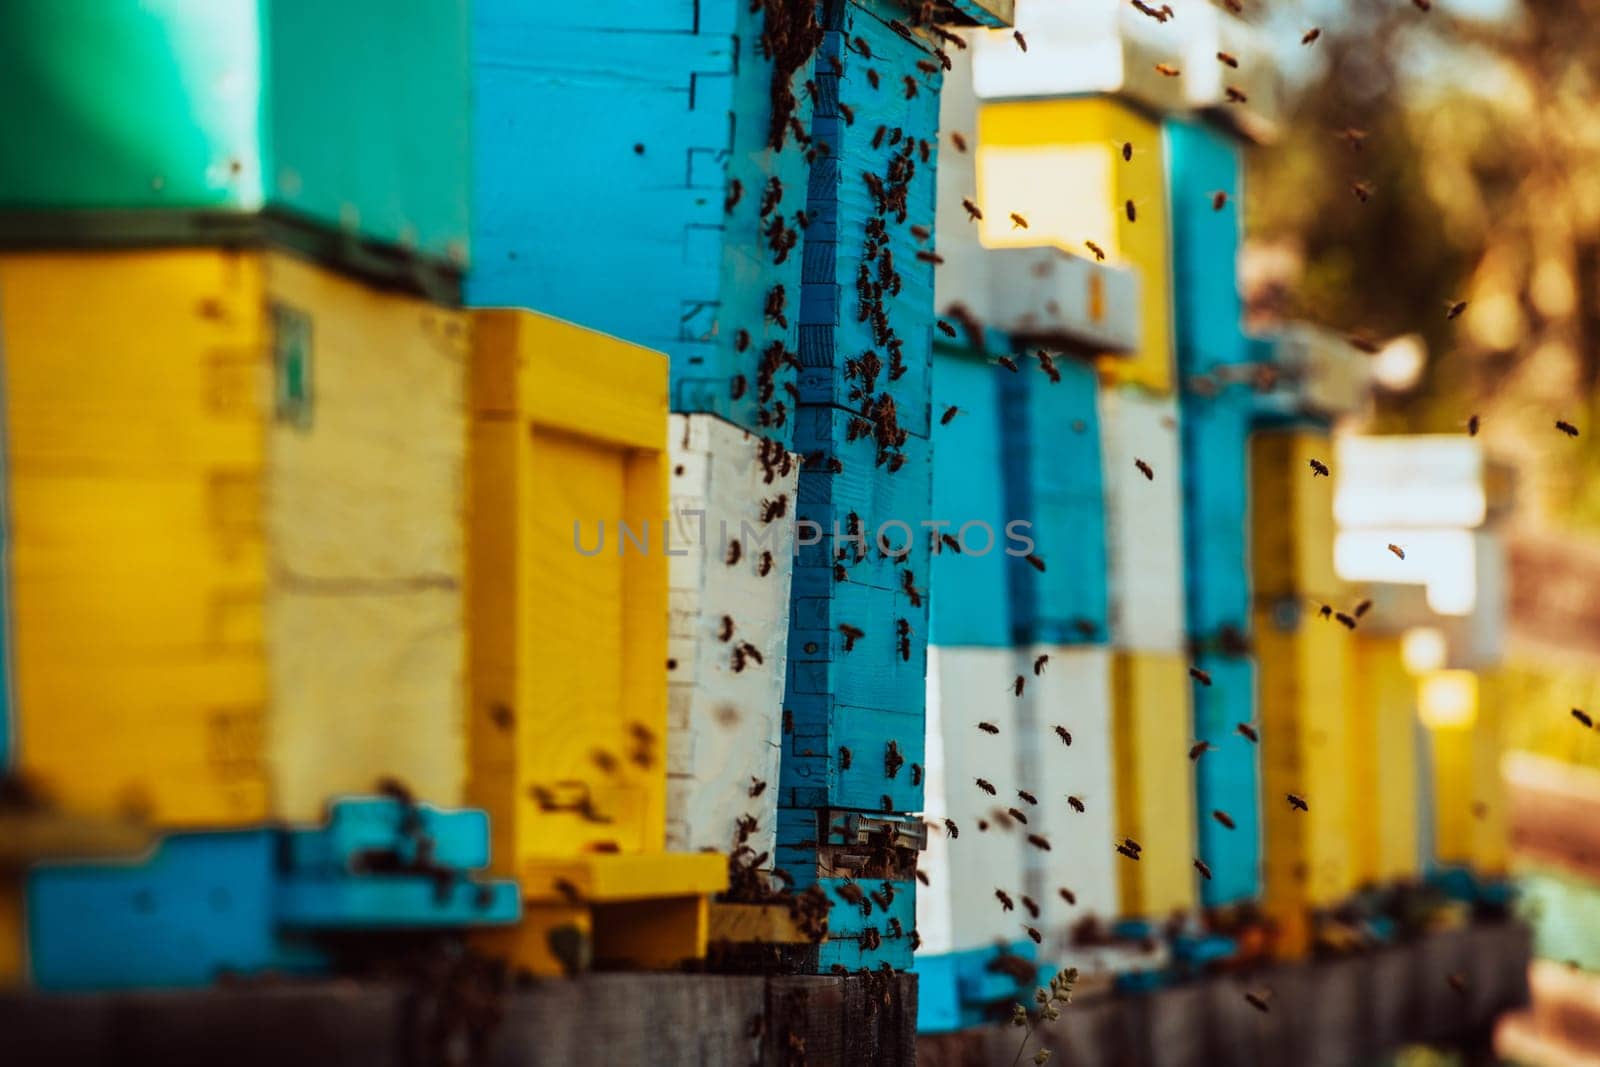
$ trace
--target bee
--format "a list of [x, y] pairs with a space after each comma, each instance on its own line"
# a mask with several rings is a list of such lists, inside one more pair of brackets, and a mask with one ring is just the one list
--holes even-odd
[[1047, 839], [1038, 834], [1029, 834], [1027, 837], [1028, 842], [1034, 847], [1046, 851], [1051, 851], [1051, 846]]
[[972, 200], [963, 198], [962, 205], [969, 217], [969, 221], [975, 221], [983, 219], [983, 212]]
[[1350, 630], [1354, 630], [1357, 625], [1356, 620], [1351, 616], [1343, 612], [1336, 612], [1334, 617], [1337, 622]]
[[1040, 931], [1031, 926], [1024, 925], [1024, 928], [1031, 940], [1036, 944], [1042, 944], [1043, 937]]
[[942, 69], [940, 65], [928, 60], [919, 60], [915, 65], [917, 69], [921, 70], [925, 73], [932, 74], [937, 73]]
[[1317, 27], [1313, 27], [1302, 36], [1301, 40], [1302, 46], [1308, 46], [1315, 42], [1321, 35], [1321, 30]]
[[848, 747], [842, 746], [839, 751], [840, 759], [840, 768], [842, 771], [850, 769], [852, 761], [852, 752]]
[[1225, 90], [1226, 99], [1230, 102], [1235, 103], [1248, 103], [1248, 96], [1243, 91], [1233, 86], [1227, 86]]
[[1423, 13], [1427, 13], [1431, 11], [1432, 4], [1431, 0], [1411, 0], [1414, 6]]
[[1188, 751], [1188, 757], [1193, 761], [1197, 760], [1205, 753], [1213, 748], [1210, 742], [1202, 740], [1192, 745]]
[[936, 322], [936, 324], [941, 333], [948, 337], [953, 338], [958, 337], [958, 332], [954, 326], [939, 318]]
[[1474, 437], [1478, 434], [1480, 426], [1480, 417], [1476, 414], [1472, 414], [1467, 421], [1468, 435]]
[[739, 399], [745, 394], [747, 387], [747, 382], [745, 376], [741, 374], [733, 377], [730, 382], [730, 390], [731, 398], [735, 400]]
[[947, 836], [953, 840], [959, 837], [959, 827], [952, 819], [946, 818], [944, 821], [944, 825]]
[[880, 87], [880, 81], [879, 76], [876, 70], [872, 68], [867, 68], [866, 74], [869, 85], [875, 90]]
[[1026, 825], [1028, 821], [1026, 814], [1019, 809], [1014, 807], [1008, 807], [1007, 814], [1016, 821]]
[[1252, 992], [1247, 992], [1243, 995], [1246, 1002], [1259, 1011], [1265, 1013], [1269, 1011], [1268, 1003], [1265, 996]]
[[1082, 800], [1076, 796], [1070, 795], [1066, 798], [1069, 806], [1077, 813], [1084, 813], [1086, 808]]
[[1030, 897], [1023, 895], [1020, 899], [1026, 909], [1032, 918], [1037, 919], [1040, 914], [1040, 908]]
[[1208, 881], [1212, 880], [1212, 873], [1208, 865], [1196, 857], [1193, 862], [1196, 870]]
[[1048, 654], [1041, 654], [1035, 658], [1033, 665], [1033, 672], [1035, 676], [1040, 676], [1048, 662], [1049, 658]]
[[996, 358], [998, 363], [1013, 373], [1019, 373], [1019, 369], [1017, 364], [1014, 359], [1006, 356], [1000, 356]]
[[965, 153], [967, 150], [967, 142], [964, 136], [958, 131], [952, 131], [950, 136], [953, 147], [959, 152]]
[[1212, 686], [1212, 679], [1210, 673], [1197, 667], [1190, 666], [1189, 673], [1191, 677], [1207, 687]]
[[1037, 805], [1038, 803], [1036, 796], [1025, 790], [1018, 789], [1017, 792], [1018, 797], [1031, 805]]
[[1373, 191], [1373, 186], [1371, 182], [1362, 180], [1351, 183], [1350, 188], [1352, 193], [1360, 202], [1365, 203], [1370, 199]]
[[1246, 723], [1238, 723], [1236, 729], [1236, 731], [1252, 743], [1259, 743], [1259, 736], [1254, 727]]
[[1153, 481], [1153, 468], [1144, 460], [1137, 458], [1135, 460], [1135, 466], [1148, 480]]
[[1009, 217], [1013, 224], [1013, 229], [1029, 229], [1029, 224], [1026, 218], [1018, 212], [1011, 212]]
[[749, 796], [753, 798], [761, 797], [767, 787], [767, 783], [752, 776], [751, 778], [752, 784], [749, 790]]
[[723, 615], [721, 621], [721, 626], [718, 635], [720, 641], [725, 642], [729, 641], [733, 635], [735, 627], [734, 621], [729, 615]]
[[1593, 723], [1592, 718], [1580, 708], [1571, 708], [1571, 715], [1582, 725], [1586, 728], [1593, 728]]
[[1242, 14], [1243, 8], [1240, 0], [1223, 0], [1224, 5], [1228, 10], [1234, 14]]
[[1218, 51], [1215, 56], [1220, 62], [1232, 68], [1237, 69], [1239, 65], [1236, 57], [1226, 52]]
[[725, 213], [731, 213], [743, 197], [743, 184], [739, 179], [735, 178], [730, 181], [724, 204]]
[[1140, 858], [1138, 851], [1134, 850], [1123, 844], [1120, 843], [1115, 845], [1115, 850], [1123, 856], [1137, 862]]
[[919, 868], [914, 871], [914, 875], [919, 882], [925, 887], [931, 885], [930, 880], [925, 870]]
[[748, 349], [750, 342], [750, 335], [748, 331], [744, 329], [740, 329], [735, 336], [734, 345], [736, 352], [742, 353]]
[[906, 74], [903, 78], [904, 86], [904, 97], [908, 100], [917, 97], [918, 88], [917, 83], [914, 77]]
[[989, 825], [987, 821], [979, 818], [977, 825], [979, 832], [987, 832]]
[[1401, 560], [1405, 559], [1405, 552], [1400, 546], [1390, 543], [1387, 547], [1389, 551]]
[[1364, 331], [1358, 331], [1348, 336], [1348, 342], [1359, 351], [1368, 354], [1376, 354], [1380, 349], [1380, 345], [1370, 334]]
[[857, 640], [864, 638], [865, 634], [861, 629], [850, 624], [841, 623], [838, 628], [844, 639], [843, 651], [852, 651]]
[[849, 904], [858, 906], [866, 899], [865, 894], [858, 885], [846, 879], [835, 891], [841, 900]]
[[510, 730], [514, 725], [515, 717], [511, 708], [504, 704], [496, 703], [489, 708], [489, 716], [496, 727], [501, 730]]
[[922, 784], [922, 769], [920, 765], [916, 763], [911, 763], [911, 782], [914, 787]]
[[1091, 252], [1095, 257], [1097, 261], [1103, 261], [1107, 258], [1103, 249], [1098, 244], [1091, 240], [1087, 240], [1083, 243]]
[[1134, 152], [1134, 148], [1131, 142], [1124, 142], [1121, 147], [1121, 155], [1125, 162], [1131, 162]]
[[988, 795], [993, 796], [997, 796], [997, 790], [993, 784], [982, 778], [976, 778], [975, 782], [978, 787]]
[[875, 150], [879, 149], [888, 131], [886, 126], [880, 124], [877, 128], [871, 141], [871, 147]]
[[1212, 198], [1212, 206], [1214, 211], [1220, 211], [1226, 206], [1229, 198], [1227, 192], [1219, 190], [1213, 193]]
[[1330, 471], [1327, 465], [1319, 460], [1312, 458], [1307, 460], [1314, 478], [1319, 476], [1326, 477], [1330, 477]]
[[1013, 37], [1018, 45], [1022, 52], [1027, 53], [1028, 47], [1025, 38], [1021, 31], [1014, 31]]
[[841, 101], [837, 103], [839, 112], [844, 119], [847, 126], [853, 125], [855, 117], [853, 108]]
[[1286, 797], [1291, 809], [1309, 812], [1308, 802], [1302, 797], [1293, 793], [1287, 793]]
[[1451, 973], [1446, 976], [1447, 984], [1457, 993], [1463, 996], [1467, 996], [1467, 983], [1465, 977], [1458, 973]]
[[1015, 696], [1019, 697], [1023, 695], [1025, 684], [1025, 676], [1019, 674], [1015, 679], [1012, 686], [1013, 691]]
[[1362, 617], [1371, 609], [1373, 602], [1369, 599], [1364, 599], [1357, 604], [1353, 610], [1353, 614], [1358, 619]]
[[602, 773], [612, 775], [616, 773], [619, 765], [617, 758], [611, 753], [601, 749], [596, 749], [591, 754], [591, 760]]
[[916, 258], [920, 261], [929, 263], [936, 266], [945, 263], [944, 258], [935, 252], [927, 250], [919, 250], [916, 254]]
[[997, 888], [994, 890], [996, 898], [1000, 903], [1004, 912], [1010, 912], [1015, 910], [1015, 906], [1011, 897], [1003, 889]]
[[1072, 737], [1070, 732], [1065, 728], [1059, 725], [1055, 725], [1053, 730], [1066, 746], [1070, 747], [1072, 743]]
[[1043, 559], [1035, 554], [1029, 554], [1023, 558], [1039, 572], [1043, 573], [1047, 570]]
[[1332, 606], [1323, 602], [1318, 611], [1319, 616], [1323, 619], [1327, 620], [1332, 618], [1333, 612]]
[[1157, 72], [1166, 77], [1176, 77], [1180, 75], [1181, 71], [1177, 68], [1167, 64], [1161, 63], [1157, 63], [1153, 66]]
[[905, 761], [895, 740], [889, 740], [886, 745], [884, 766], [886, 777], [890, 779], [895, 778], [899, 770]]
[[1079, 617], [1073, 620], [1072, 624], [1074, 629], [1078, 634], [1086, 639], [1091, 639], [1096, 636], [1098, 629], [1097, 625], [1091, 620]]
[[1137, 212], [1135, 202], [1130, 198], [1125, 201], [1125, 213], [1127, 218], [1130, 223], [1137, 221]]
[[954, 536], [947, 534], [942, 534], [939, 542], [957, 554], [961, 554], [960, 543]]
[[912, 607], [920, 607], [922, 602], [921, 594], [914, 584], [914, 576], [910, 569], [902, 570], [902, 588], [910, 601]]
[[1236, 824], [1229, 814], [1219, 809], [1214, 809], [1211, 814], [1214, 820], [1227, 829], [1231, 830], [1236, 829]]
[[564, 878], [557, 878], [553, 883], [553, 887], [565, 899], [570, 903], [576, 904], [582, 902], [582, 894], [575, 884]]
[[1058, 889], [1058, 895], [1070, 906], [1075, 906], [1077, 902], [1076, 897], [1072, 890], [1066, 887], [1062, 887]]
[[1365, 140], [1368, 136], [1368, 131], [1359, 128], [1347, 127], [1341, 130], [1337, 131], [1337, 135], [1342, 139], [1354, 150], [1361, 150]]
[[997, 735], [1000, 731], [998, 726], [992, 723], [986, 722], [981, 722], [977, 724], [979, 729], [988, 734], [993, 735]]
[[1563, 420], [1557, 420], [1554, 425], [1556, 429], [1570, 437], [1574, 438], [1580, 435], [1577, 426]]
[[[1037, 354], [1041, 371], [1049, 377], [1053, 384], [1059, 384], [1062, 379], [1060, 372], [1056, 366], [1053, 358], [1045, 351], [1039, 350]], [[1053, 312], [1058, 311], [1058, 308], [1052, 308]]]

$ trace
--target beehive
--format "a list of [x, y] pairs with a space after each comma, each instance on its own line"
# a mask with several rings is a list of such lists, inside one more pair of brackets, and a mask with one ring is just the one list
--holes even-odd
[[[788, 633], [788, 609], [794, 554], [791, 531], [799, 458], [711, 415], [672, 415], [668, 435], [671, 471], [669, 482], [670, 527], [666, 843], [672, 851], [734, 850], [740, 818], [755, 817], [759, 828], [744, 841], [754, 854], [771, 856], [775, 843], [783, 691]], [[742, 546], [737, 557], [730, 555], [730, 543]]]
[[1174, 913], [1191, 909], [1196, 905], [1194, 797], [1187, 753], [1192, 735], [1186, 662], [1180, 655], [1117, 651], [1112, 654], [1112, 716], [1115, 750], [1117, 809], [1115, 836], [1106, 849], [1129, 837], [1142, 846], [1137, 860], [1116, 854], [1123, 917], [1162, 920]]
[[[1116, 648], [1176, 655], [1185, 649], [1183, 467], [1180, 458], [1180, 434], [1177, 402], [1171, 397], [1152, 396], [1132, 387], [1102, 390], [1099, 397], [1110, 570], [1110, 641]], [[1139, 463], [1149, 468], [1149, 477]]]
[[370, 790], [378, 776], [398, 776], [426, 799], [459, 804], [465, 770], [462, 722], [465, 318], [422, 301], [372, 289], [278, 252], [176, 251], [18, 254], [0, 257], [12, 511], [17, 765], [71, 813], [138, 811], [165, 826], [237, 825], [266, 817], [315, 818], [332, 795]]
[[1419, 684], [1423, 721], [1428, 727], [1431, 756], [1433, 807], [1433, 863], [1440, 866], [1470, 868], [1478, 876], [1504, 875], [1509, 858], [1505, 788], [1499, 765], [1505, 750], [1501, 740], [1501, 711], [1495, 688], [1482, 685], [1479, 676], [1465, 670], [1449, 670], [1425, 675]]
[[1331, 467], [1332, 444], [1326, 433], [1266, 430], [1252, 434], [1250, 446], [1250, 540], [1252, 585], [1257, 602], [1265, 598], [1311, 598], [1331, 602], [1342, 594], [1342, 585], [1334, 572], [1333, 555], [1334, 524], [1332, 478], [1317, 476], [1312, 460]]
[[[1164, 148], [1159, 124], [1127, 104], [1110, 98], [1089, 97], [1069, 99], [987, 102], [978, 114], [977, 178], [981, 202], [1010, 204], [1007, 214], [987, 213], [981, 225], [988, 245], [1037, 244], [1047, 239], [1075, 251], [1092, 239], [1114, 265], [1125, 265], [1137, 272], [1141, 307], [1137, 349], [1131, 354], [1102, 357], [1101, 372], [1113, 384], [1136, 384], [1158, 393], [1171, 393], [1174, 380], [1171, 270]], [[1028, 230], [1013, 230], [1008, 211], [1017, 211], [1029, 220]], [[1119, 154], [1122, 143], [1133, 144], [1133, 159], [1124, 163]]]
[[[466, 264], [469, 184], [469, 89], [467, 5], [459, 0], [423, 0], [398, 10], [378, 0], [332, 5], [296, 0], [19, 0], [0, 11], [0, 97], [13, 103], [7, 138], [0, 148], [0, 205], [7, 213], [0, 231], [50, 241], [187, 242], [241, 229], [241, 216], [264, 212], [291, 221], [287, 230], [329, 252], [366, 242], [422, 257], [457, 271]], [[371, 250], [349, 247], [339, 253], [352, 262], [372, 260]], [[303, 224], [350, 236], [330, 241]], [[406, 273], [416, 265], [394, 262], [393, 272]]]
[[[1207, 864], [1213, 876], [1199, 882], [1200, 898], [1205, 907], [1220, 907], [1255, 902], [1261, 897], [1262, 829], [1259, 749], [1238, 731], [1239, 725], [1255, 723], [1257, 666], [1250, 658], [1212, 654], [1197, 655], [1193, 665], [1204, 673], [1204, 678], [1191, 678], [1195, 740], [1213, 746], [1194, 761], [1198, 857]], [[1235, 825], [1230, 829], [1214, 817], [1215, 810], [1225, 812]]]
[[[1162, 125], [1170, 169], [1168, 177], [1172, 231], [1174, 326], [1178, 369], [1185, 375], [1204, 375], [1248, 360], [1248, 350], [1242, 330], [1243, 309], [1235, 269], [1222, 269], [1236, 263], [1241, 242], [1242, 146], [1234, 137], [1213, 125], [1170, 118]], [[1227, 195], [1219, 209], [1214, 198], [1218, 192]]]
[[1399, 635], [1356, 633], [1350, 657], [1350, 780], [1353, 854], [1351, 875], [1355, 884], [1389, 884], [1417, 879], [1420, 872], [1418, 834], [1417, 684], [1404, 666]]
[[[739, 0], [710, 0], [690, 5], [641, 5], [629, 0], [593, 0], [556, 10], [507, 0], [484, 0], [473, 5], [475, 244], [482, 249], [466, 289], [470, 304], [531, 307], [667, 353], [671, 362], [671, 410], [715, 414], [740, 427], [791, 443], [794, 369], [801, 296], [800, 213], [807, 209], [806, 131], [811, 127], [812, 97], [803, 90], [810, 64], [776, 66], [763, 40], [787, 35], [771, 18], [800, 24], [802, 8], [774, 4], [772, 17]], [[794, 127], [773, 101], [792, 91]], [[600, 248], [629, 250], [626, 255], [596, 254]]]
[[1248, 634], [1250, 624], [1251, 563], [1247, 548], [1250, 466], [1249, 436], [1250, 398], [1244, 387], [1235, 385], [1212, 397], [1185, 395], [1181, 422], [1184, 506], [1185, 572], [1185, 601], [1188, 633], [1210, 651], [1219, 651], [1224, 633]]

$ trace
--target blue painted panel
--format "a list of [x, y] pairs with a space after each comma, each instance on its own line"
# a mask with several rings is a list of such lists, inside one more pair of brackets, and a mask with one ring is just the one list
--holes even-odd
[[[951, 524], [944, 528], [959, 538], [965, 523], [984, 523], [989, 530], [974, 525], [964, 534], [969, 552], [940, 551], [931, 561], [930, 640], [937, 645], [1009, 646], [1012, 640], [1005, 537], [1006, 509], [998, 374], [1010, 373], [971, 353], [935, 345], [933, 381], [933, 519]], [[944, 412], [953, 405], [960, 410], [947, 425], [939, 424]], [[986, 552], [982, 548], [991, 535], [994, 543]]]
[[[915, 922], [915, 902], [916, 882], [912, 880], [885, 882], [879, 879], [862, 879], [855, 884], [863, 893], [880, 895], [876, 901], [869, 896], [861, 905], [850, 905], [839, 896], [839, 890], [845, 883], [845, 879], [827, 878], [818, 882], [834, 902], [830, 911], [828, 940], [819, 947], [819, 970], [826, 974], [836, 962], [853, 971], [863, 967], [876, 970], [885, 962], [898, 971], [910, 969], [913, 961], [912, 938]], [[862, 938], [869, 928], [878, 936], [877, 948], [867, 948]], [[901, 932], [895, 935], [890, 919], [898, 920]], [[883, 889], [886, 884], [892, 888], [892, 894]]]
[[[806, 149], [788, 132], [780, 150], [769, 149], [773, 66], [758, 51], [762, 16], [742, 0], [703, 0], [699, 3], [570, 5], [561, 12], [513, 0], [480, 0], [474, 16], [474, 268], [466, 284], [469, 304], [530, 307], [667, 353], [671, 362], [673, 411], [706, 412], [788, 443], [791, 437], [800, 301], [801, 249], [774, 250], [772, 225], [799, 237], [797, 213], [806, 208]], [[810, 126], [810, 96], [796, 83], [801, 130]], [[780, 292], [783, 306], [768, 314], [768, 296]], [[761, 211], [771, 180], [777, 203]]]
[[284, 854], [286, 867], [301, 874], [349, 874], [361, 853], [392, 850], [403, 864], [417, 860], [419, 842], [426, 840], [431, 862], [443, 867], [472, 870], [487, 867], [490, 857], [488, 814], [480, 810], [448, 810], [422, 804], [413, 809], [416, 826], [414, 834], [405, 833], [406, 812], [396, 800], [377, 797], [351, 797], [333, 803], [326, 827], [288, 831]]
[[1184, 473], [1186, 607], [1189, 632], [1206, 645], [1225, 627], [1246, 635], [1250, 629], [1250, 592], [1247, 544], [1248, 516], [1248, 440], [1251, 422], [1251, 395], [1245, 386], [1231, 386], [1214, 397], [1185, 394], [1181, 424]]
[[1037, 948], [1029, 939], [1014, 943], [934, 955], [919, 953], [911, 969], [918, 975], [918, 1033], [942, 1033], [991, 1022], [996, 1009], [1008, 1014], [1009, 1005], [1020, 1002], [1033, 1006], [1034, 984], [1019, 985], [1014, 977], [990, 968], [990, 963], [1002, 952], [1032, 961], [1036, 959]]
[[1097, 643], [1106, 641], [1108, 604], [1106, 527], [1095, 373], [1089, 364], [1068, 358], [1057, 361], [1063, 379], [1056, 384], [1042, 374], [1000, 373], [1005, 463], [1004, 475], [1008, 518], [1030, 522], [1035, 553], [1048, 568], [1041, 574], [1023, 558], [1006, 557], [1012, 606], [1012, 633], [1016, 643]]
[[165, 840], [148, 860], [132, 865], [45, 865], [27, 877], [26, 902], [30, 960], [34, 982], [42, 989], [58, 991], [206, 985], [224, 971], [249, 973], [269, 969], [316, 969], [318, 959], [309, 953], [287, 956], [275, 933], [273, 893], [277, 835], [268, 830], [174, 836]]
[[[1242, 306], [1235, 269], [1241, 238], [1239, 206], [1242, 202], [1242, 146], [1234, 137], [1210, 124], [1169, 119], [1164, 125], [1171, 204], [1175, 326], [1180, 372], [1184, 376], [1209, 373], [1215, 366], [1237, 364], [1247, 359], [1242, 332]], [[1220, 211], [1213, 208], [1213, 192], [1227, 191], [1229, 199]]]
[[[1199, 879], [1202, 903], [1207, 908], [1258, 900], [1261, 894], [1261, 793], [1257, 747], [1235, 731], [1238, 724], [1255, 720], [1255, 661], [1204, 653], [1196, 658], [1196, 666], [1210, 674], [1211, 686], [1191, 680], [1196, 738], [1213, 744], [1195, 763], [1196, 812], [1199, 855], [1213, 871], [1211, 880]], [[1231, 816], [1236, 828], [1228, 830], [1211, 815], [1217, 809]]]
[[275, 896], [278, 921], [288, 929], [338, 931], [416, 929], [507, 924], [515, 922], [521, 914], [520, 887], [512, 880], [475, 883], [458, 878], [442, 886], [424, 875], [383, 875], [352, 878], [320, 876], [292, 877], [280, 882]]

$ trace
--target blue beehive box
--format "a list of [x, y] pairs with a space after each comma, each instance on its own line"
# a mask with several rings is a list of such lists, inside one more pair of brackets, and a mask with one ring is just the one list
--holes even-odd
[[[999, 374], [1009, 373], [980, 354], [936, 343], [933, 378], [933, 457], [932, 520], [949, 524], [941, 528], [965, 543], [971, 551], [941, 550], [932, 558], [930, 640], [935, 645], [1007, 647], [1012, 643], [1008, 580], [1011, 558], [1005, 555], [1006, 502]], [[941, 424], [943, 414], [952, 406], [958, 409], [948, 424]]]
[[[1261, 893], [1261, 841], [1259, 748], [1237, 732], [1237, 725], [1255, 721], [1255, 662], [1250, 658], [1203, 654], [1195, 658], [1195, 666], [1208, 673], [1211, 685], [1191, 681], [1196, 739], [1214, 746], [1195, 762], [1196, 811], [1199, 857], [1208, 864], [1213, 877], [1199, 881], [1202, 904], [1209, 908], [1259, 900]], [[1227, 828], [1212, 815], [1219, 810], [1233, 820], [1234, 829]]]
[[1252, 397], [1247, 387], [1231, 385], [1213, 396], [1185, 395], [1181, 423], [1184, 473], [1184, 524], [1186, 547], [1186, 608], [1189, 634], [1204, 648], [1216, 647], [1221, 633], [1230, 629], [1242, 636], [1250, 632], [1250, 586], [1247, 544], [1249, 459], [1248, 443], [1252, 422]]
[[1001, 415], [1004, 438], [1004, 479], [1009, 520], [1028, 521], [1035, 554], [1046, 564], [1041, 573], [1024, 558], [1006, 557], [1012, 608], [1012, 635], [1015, 643], [1102, 644], [1107, 638], [1108, 599], [1106, 525], [1095, 371], [1089, 363], [1062, 356], [1055, 361], [1062, 380], [1057, 383], [1035, 369], [1032, 360], [1021, 360], [1018, 373], [1001, 372]]
[[[712, 414], [788, 444], [792, 436], [801, 270], [811, 100], [804, 88], [809, 68], [778, 75], [762, 48], [767, 16], [743, 0], [646, 4], [625, 0], [552, 5], [513, 0], [477, 0], [474, 12], [474, 241], [478, 251], [466, 291], [470, 305], [528, 307], [667, 353], [671, 363], [671, 410]], [[794, 94], [793, 124], [774, 120], [774, 98]]]
[[[1245, 363], [1247, 356], [1242, 329], [1242, 304], [1235, 270], [1241, 239], [1239, 206], [1242, 201], [1242, 143], [1222, 128], [1196, 121], [1168, 120], [1164, 126], [1169, 171], [1176, 339], [1180, 373], [1184, 376], [1210, 374], [1216, 367]], [[1220, 191], [1229, 197], [1219, 211], [1214, 205], [1213, 194]]]
[[1019, 984], [1014, 976], [989, 966], [1002, 952], [1032, 962], [1036, 959], [1037, 948], [1029, 939], [1013, 943], [934, 955], [919, 953], [912, 969], [918, 976], [918, 1008], [917, 1029], [919, 1033], [945, 1033], [993, 1022], [997, 1016], [1008, 1016], [1012, 1004], [1023, 1003], [1033, 1008], [1034, 983]]

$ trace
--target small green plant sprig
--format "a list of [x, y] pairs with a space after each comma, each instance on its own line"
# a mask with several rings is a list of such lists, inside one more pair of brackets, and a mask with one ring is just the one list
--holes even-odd
[[[1078, 977], [1077, 968], [1066, 968], [1051, 978], [1048, 988], [1036, 988], [1034, 999], [1038, 1009], [1032, 1013], [1020, 1003], [1014, 1005], [1011, 1020], [1013, 1026], [1025, 1028], [1025, 1034], [1014, 1059], [1012, 1067], [1017, 1067], [1037, 1027], [1043, 1022], [1058, 1020], [1061, 1010], [1059, 1006], [1070, 1003], [1073, 987]], [[1032, 1055], [1033, 1064], [1044, 1064], [1052, 1054], [1050, 1050], [1041, 1046]]]

